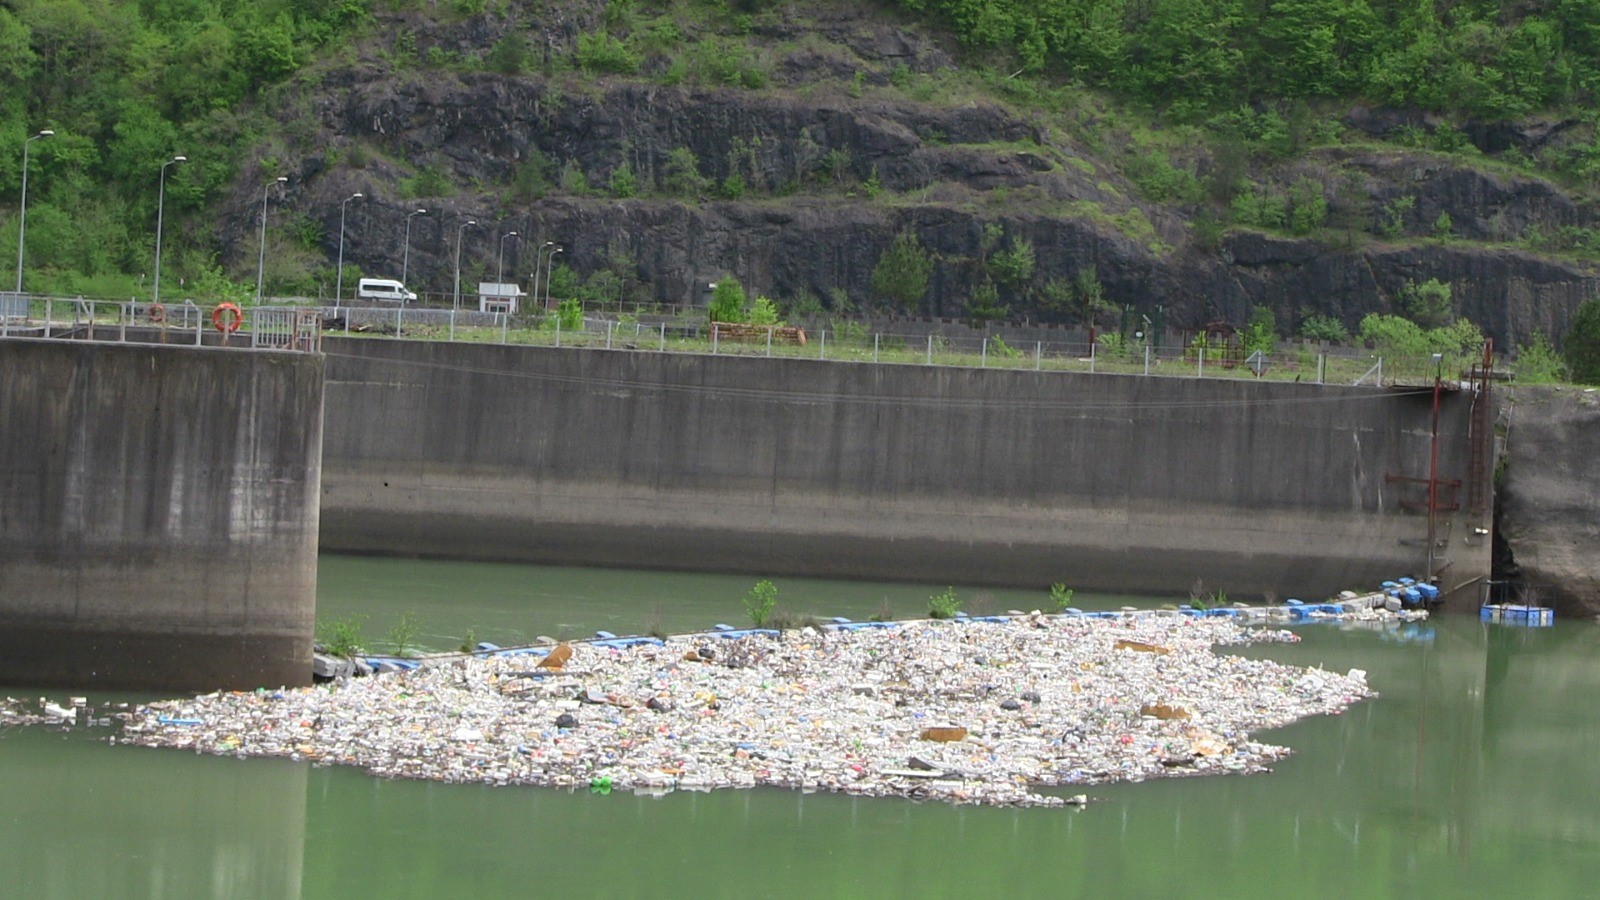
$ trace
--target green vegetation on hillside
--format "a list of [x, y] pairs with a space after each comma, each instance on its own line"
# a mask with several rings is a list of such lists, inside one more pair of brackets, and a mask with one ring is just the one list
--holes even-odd
[[[1387, 176], [1349, 150], [1380, 158], [1397, 150], [1497, 171], [1551, 175], [1588, 189], [1600, 185], [1600, 133], [1593, 101], [1600, 82], [1600, 2], [1578, 0], [1523, 4], [1381, 0], [899, 0], [855, 13], [912, 34], [913, 55], [886, 59], [841, 38], [833, 0], [611, 0], [597, 5], [569, 0], [15, 0], [0, 7], [0, 197], [19, 194], [23, 139], [46, 127], [57, 133], [29, 145], [28, 288], [103, 296], [148, 295], [160, 167], [176, 153], [189, 160], [166, 171], [163, 290], [207, 297], [234, 291], [218, 260], [217, 214], [228, 197], [236, 232], [239, 196], [259, 208], [261, 189], [280, 173], [309, 181], [345, 169], [383, 170], [392, 199], [456, 198], [524, 209], [547, 197], [780, 204], [797, 193], [900, 211], [920, 204], [959, 207], [987, 220], [976, 247], [953, 252], [908, 229], [882, 249], [859, 301], [911, 312], [953, 282], [970, 293], [961, 311], [974, 320], [1019, 315], [1092, 324], [1118, 309], [1094, 270], [1050, 270], [1050, 248], [994, 221], [1016, 211], [1089, 222], [1159, 256], [1186, 238], [1202, 251], [1217, 250], [1229, 229], [1273, 232], [1355, 249], [1362, 241], [1460, 243], [1471, 230], [1411, 195], [1372, 187]], [[581, 160], [570, 143], [535, 135], [504, 170], [460, 171], [460, 161], [348, 134], [329, 137], [322, 84], [344, 69], [363, 77], [540, 78], [546, 108], [578, 105], [622, 81], [718, 92], [762, 92], [938, 107], [999, 106], [1028, 129], [1010, 135], [948, 136], [940, 129], [916, 129], [917, 150], [1030, 161], [1031, 172], [1070, 175], [1082, 183], [1052, 193], [1033, 183], [908, 182], [844, 137], [819, 129], [782, 137], [730, 133], [725, 147], [660, 146], [656, 155], [602, 149]], [[326, 221], [304, 205], [272, 214], [267, 290], [306, 294], [332, 279]], [[1380, 317], [1363, 337], [1414, 346], [1455, 341], [1449, 284], [1428, 280], [1388, 300], [1406, 318]], [[550, 271], [552, 295], [604, 303], [637, 292], [639, 267], [625, 245]], [[1477, 125], [1559, 115], [1572, 124], [1530, 158], [1513, 149], [1488, 160], [1466, 137]], [[1518, 224], [1485, 240], [1555, 256], [1585, 258], [1600, 250], [1600, 228], [1578, 224]], [[1251, 326], [1258, 346], [1279, 326], [1322, 340], [1346, 338], [1360, 311], [1341, 322], [1282, 308]], [[1358, 133], [1343, 117], [1354, 104], [1396, 111], [1393, 127]], [[0, 208], [0, 246], [16, 245], [16, 203]], [[930, 28], [949, 38], [959, 66], [938, 65]], [[850, 306], [842, 286], [827, 291], [833, 313]], [[823, 305], [813, 298], [783, 298], [787, 309]], [[254, 233], [245, 238], [253, 281]], [[345, 283], [359, 271], [347, 258]]]
[[1062, 75], [1188, 115], [1220, 110], [1266, 99], [1351, 98], [1491, 119], [1515, 118], [1554, 105], [1588, 100], [1600, 85], [1600, 6], [1588, 0], [1555, 0], [1531, 5], [1477, 0], [1453, 3], [1377, 0], [897, 0], [907, 10], [928, 12], [953, 28], [970, 48], [1011, 53], [1026, 71]]
[[[188, 157], [166, 173], [163, 285], [218, 277], [208, 222], [197, 214], [218, 202], [235, 176], [239, 157], [269, 132], [271, 117], [254, 112], [248, 101], [291, 75], [311, 57], [337, 45], [348, 28], [368, 17], [366, 0], [263, 0], [247, 3], [230, 0], [14, 0], [0, 7], [0, 189], [10, 199], [20, 196], [23, 138], [49, 128], [55, 135], [30, 142], [28, 163], [27, 288], [106, 296], [129, 295], [148, 279], [153, 262], [160, 168], [176, 154]], [[11, 203], [0, 220], [0, 246], [17, 240], [17, 206]]]

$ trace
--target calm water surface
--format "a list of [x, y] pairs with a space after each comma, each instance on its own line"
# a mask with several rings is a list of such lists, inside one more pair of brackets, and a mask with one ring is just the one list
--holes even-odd
[[[1365, 669], [1381, 696], [1340, 716], [1305, 721], [1269, 735], [1297, 752], [1269, 775], [1165, 781], [1090, 789], [1101, 801], [1084, 810], [985, 809], [766, 790], [643, 797], [379, 780], [354, 771], [276, 760], [242, 760], [110, 745], [88, 734], [14, 728], [0, 736], [0, 895], [34, 898], [184, 897], [877, 897], [1569, 897], [1600, 896], [1600, 625], [1572, 622], [1541, 630], [1492, 629], [1466, 617], [1448, 617], [1402, 634], [1304, 626], [1302, 644], [1244, 650], [1298, 664]], [[377, 645], [408, 610], [428, 647], [453, 648], [466, 634], [507, 645], [534, 637], [702, 628], [712, 622], [740, 623], [747, 577], [326, 557], [322, 560], [319, 619], [361, 617], [365, 635]], [[781, 580], [780, 605], [794, 612], [866, 618], [886, 604], [900, 616], [920, 613], [936, 586]], [[957, 588], [969, 609], [1034, 608], [1044, 595]], [[1121, 605], [1122, 599], [1079, 596], [1084, 607]]]

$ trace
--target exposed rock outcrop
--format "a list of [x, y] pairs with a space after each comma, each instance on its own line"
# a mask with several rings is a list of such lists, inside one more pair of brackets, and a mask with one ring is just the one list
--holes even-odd
[[[1025, 281], [994, 279], [1008, 318], [1063, 322], [1075, 313], [1043, 301], [1045, 284], [1093, 270], [1109, 302], [1148, 312], [1161, 305], [1173, 327], [1247, 318], [1252, 305], [1272, 307], [1285, 331], [1309, 314], [1334, 315], [1353, 329], [1367, 311], [1398, 311], [1395, 298], [1407, 284], [1436, 278], [1451, 285], [1458, 308], [1505, 348], [1526, 342], [1535, 330], [1560, 338], [1578, 304], [1600, 292], [1600, 276], [1588, 261], [1521, 250], [1526, 236], [1596, 226], [1600, 216], [1585, 200], [1547, 181], [1437, 153], [1346, 146], [1307, 151], [1287, 161], [1252, 160], [1252, 177], [1263, 185], [1320, 184], [1329, 225], [1306, 238], [1200, 228], [1203, 210], [1191, 201], [1155, 202], [1123, 173], [1085, 111], [1069, 129], [1061, 119], [990, 96], [962, 97], [859, 88], [890, 85], [892, 71], [933, 72], [952, 64], [937, 38], [924, 31], [835, 10], [830, 19], [768, 26], [764, 90], [664, 84], [647, 57], [639, 77], [467, 72], [399, 66], [397, 47], [366, 46], [354, 62], [318, 73], [298, 136], [244, 172], [220, 228], [228, 257], [252, 260], [263, 183], [292, 171], [286, 204], [320, 226], [323, 253], [335, 257], [341, 200], [359, 190], [368, 200], [350, 209], [343, 258], [368, 274], [399, 275], [403, 254], [415, 288], [450, 292], [460, 223], [473, 218], [480, 227], [461, 236], [462, 283], [505, 275], [528, 281], [536, 246], [549, 239], [565, 245], [562, 261], [583, 275], [609, 268], [623, 289], [660, 302], [697, 303], [707, 282], [732, 273], [757, 293], [870, 303], [872, 268], [899, 232], [914, 232], [935, 261], [929, 288], [915, 314], [962, 316], [976, 288], [994, 276], [985, 257], [1026, 239], [1038, 263]], [[510, 34], [511, 21], [474, 18], [463, 23], [405, 20], [383, 34], [410, 33], [415, 47], [471, 56]], [[534, 57], [558, 55], [594, 25], [594, 10], [550, 8], [531, 33]], [[1480, 146], [1531, 152], [1579, 126], [1557, 121], [1470, 130]], [[1404, 111], [1357, 109], [1345, 125], [1377, 134], [1442, 126]], [[640, 185], [639, 198], [611, 199], [609, 180], [625, 164]], [[695, 164], [691, 178], [674, 178], [673, 153]], [[421, 205], [431, 213], [413, 221], [409, 250], [404, 239], [406, 214]], [[1217, 163], [1201, 155], [1185, 163], [1203, 178]], [[520, 232], [501, 258], [499, 234]], [[719, 187], [732, 175], [741, 180], [737, 192]]]

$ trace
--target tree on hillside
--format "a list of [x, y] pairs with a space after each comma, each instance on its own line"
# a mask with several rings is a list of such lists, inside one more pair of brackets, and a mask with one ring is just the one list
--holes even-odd
[[933, 266], [933, 260], [912, 232], [904, 231], [895, 237], [890, 247], [880, 258], [871, 275], [871, 286], [874, 292], [893, 301], [896, 306], [905, 309], [913, 309], [921, 300], [927, 289]]
[[1431, 278], [1424, 282], [1406, 284], [1399, 294], [1407, 317], [1425, 329], [1442, 327], [1451, 323], [1455, 317], [1451, 286]]
[[1251, 353], [1255, 352], [1270, 353], [1274, 350], [1277, 338], [1275, 313], [1269, 306], [1258, 305], [1253, 308], [1248, 322], [1243, 332], [1242, 343], [1244, 350]]
[[1571, 378], [1574, 382], [1588, 384], [1600, 384], [1600, 299], [1590, 299], [1579, 307], [1563, 341], [1564, 354]]
[[745, 306], [747, 298], [741, 283], [732, 275], [724, 275], [715, 285], [708, 309], [708, 318], [714, 322], [740, 323], [746, 320]]

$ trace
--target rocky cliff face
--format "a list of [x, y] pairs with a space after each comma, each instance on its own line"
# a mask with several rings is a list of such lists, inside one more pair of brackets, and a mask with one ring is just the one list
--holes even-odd
[[1600, 556], [1600, 469], [1594, 462], [1600, 458], [1600, 391], [1568, 388], [1519, 388], [1510, 392], [1503, 419], [1506, 424], [1506, 459], [1499, 489], [1497, 535], [1511, 554], [1501, 565], [1505, 575], [1518, 575], [1538, 588], [1561, 613], [1589, 615], [1600, 613], [1600, 573], [1595, 565]]
[[[994, 279], [1010, 318], [1068, 322], [1074, 313], [1043, 301], [1043, 285], [1093, 269], [1109, 301], [1148, 312], [1159, 304], [1174, 327], [1246, 318], [1252, 305], [1271, 306], [1285, 330], [1309, 314], [1334, 315], [1353, 327], [1367, 311], [1392, 311], [1402, 286], [1433, 277], [1451, 284], [1459, 309], [1504, 346], [1525, 341], [1534, 330], [1560, 335], [1576, 307], [1600, 286], [1592, 265], [1510, 249], [1506, 243], [1530, 232], [1595, 224], [1595, 211], [1546, 181], [1465, 167], [1457, 158], [1418, 152], [1336, 149], [1302, 154], [1289, 163], [1259, 162], [1271, 182], [1309, 178], [1321, 187], [1332, 227], [1303, 239], [1239, 229], [1218, 233], [1195, 228], [1200, 206], [1151, 202], [1095, 144], [1095, 124], [1080, 111], [1071, 133], [1050, 115], [979, 95], [922, 99], [888, 88], [893, 72], [937, 72], [951, 65], [936, 36], [841, 16], [768, 36], [775, 47], [811, 37], [766, 59], [772, 82], [762, 90], [661, 85], [645, 72], [629, 79], [397, 69], [388, 46], [369, 47], [357, 61], [323, 71], [293, 136], [266, 167], [247, 171], [225, 216], [224, 236], [236, 260], [251, 257], [262, 183], [286, 167], [293, 172], [287, 204], [320, 224], [325, 255], [335, 254], [340, 200], [357, 190], [368, 196], [346, 228], [345, 258], [368, 273], [399, 274], [406, 212], [425, 205], [431, 214], [414, 221], [408, 268], [416, 287], [449, 291], [459, 222], [480, 223], [462, 239], [463, 282], [493, 275], [500, 265], [499, 234], [519, 231], [504, 260], [507, 271], [526, 282], [536, 246], [549, 239], [565, 246], [562, 260], [583, 275], [608, 268], [645, 300], [695, 302], [708, 282], [732, 273], [754, 291], [785, 299], [806, 291], [826, 302], [874, 303], [872, 269], [897, 233], [912, 231], [934, 258], [934, 275], [916, 313], [960, 317], [970, 308], [974, 289], [994, 276], [987, 261], [996, 250], [1031, 241], [1038, 263], [1027, 280]], [[392, 30], [455, 52], [470, 52], [504, 37], [505, 26], [471, 22], [424, 29], [396, 20]], [[1550, 138], [1550, 129], [1479, 129], [1478, 140], [1515, 147]], [[542, 27], [543, 52], [570, 42], [591, 23], [554, 17]], [[1347, 124], [1376, 133], [1408, 122], [1397, 114], [1353, 109]], [[604, 197], [612, 175], [624, 164], [637, 177], [640, 199]], [[694, 160], [693, 178], [673, 175], [673, 153]], [[420, 172], [435, 176], [427, 196], [399, 199], [423, 182]], [[1442, 213], [1449, 217], [1450, 240], [1430, 239]], [[743, 181], [738, 197], [716, 188], [732, 175]], [[1193, 160], [1201, 176], [1217, 161]]]

